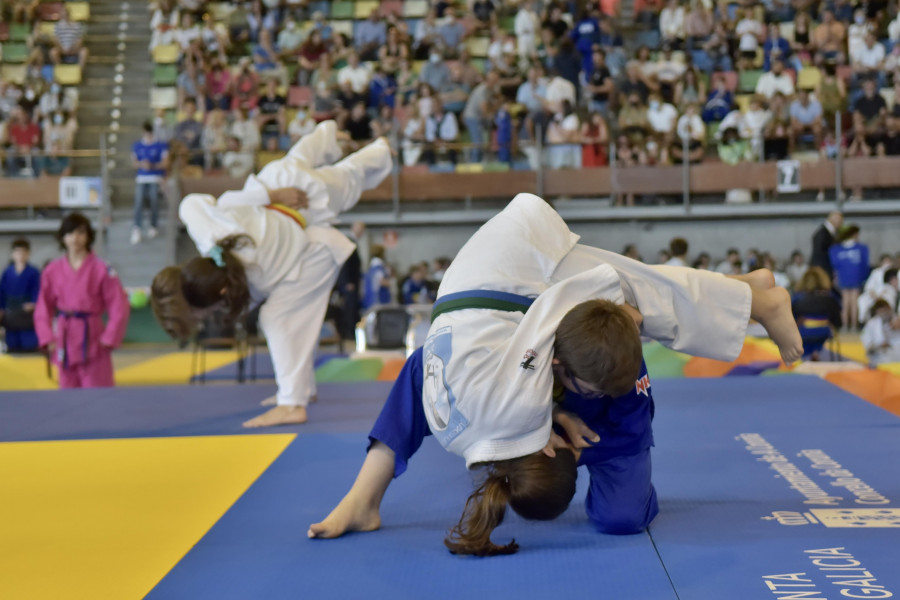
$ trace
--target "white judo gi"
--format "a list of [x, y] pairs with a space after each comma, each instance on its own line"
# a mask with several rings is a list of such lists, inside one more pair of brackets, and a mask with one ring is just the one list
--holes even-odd
[[875, 365], [900, 361], [900, 331], [892, 329], [889, 322], [876, 315], [867, 322], [861, 334], [860, 339], [867, 353], [870, 363]]
[[433, 322], [424, 349], [423, 405], [431, 431], [446, 449], [464, 457], [469, 468], [475, 463], [516, 458], [541, 450], [548, 442], [552, 424], [552, 352], [556, 329], [563, 316], [577, 304], [597, 297], [634, 305], [643, 315], [642, 334], [684, 353], [730, 361], [738, 358], [750, 318], [751, 290], [747, 284], [713, 273], [680, 267], [648, 266], [613, 253], [577, 244], [579, 238], [547, 203], [535, 195], [519, 194], [504, 210], [481, 227], [463, 247], [442, 280], [437, 297], [472, 290], [491, 290], [536, 298], [526, 314], [486, 309], [465, 309], [440, 314]]
[[[244, 264], [253, 303], [265, 302], [260, 312], [260, 326], [266, 338], [273, 362], [278, 386], [277, 401], [279, 405], [305, 406], [315, 393], [314, 356], [332, 288], [340, 268], [356, 246], [329, 224], [336, 215], [353, 207], [363, 191], [377, 187], [392, 170], [392, 157], [388, 144], [380, 139], [332, 165], [342, 154], [336, 138], [336, 124], [331, 120], [318, 125], [314, 132], [300, 139], [286, 156], [269, 164], [257, 175], [250, 175], [242, 190], [225, 192], [217, 201], [212, 195], [192, 194], [185, 197], [179, 208], [179, 215], [201, 254], [207, 256], [217, 241], [234, 234], [247, 234], [256, 244], [234, 252]], [[309, 208], [299, 210], [308, 223], [305, 228], [283, 213], [265, 208], [269, 203], [268, 190], [296, 186], [309, 197]]]

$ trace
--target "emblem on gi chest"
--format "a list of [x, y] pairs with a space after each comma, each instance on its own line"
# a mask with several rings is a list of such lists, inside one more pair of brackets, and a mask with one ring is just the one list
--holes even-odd
[[522, 361], [519, 366], [525, 370], [534, 370], [533, 362], [538, 356], [536, 352], [532, 349], [528, 349], [525, 353]]

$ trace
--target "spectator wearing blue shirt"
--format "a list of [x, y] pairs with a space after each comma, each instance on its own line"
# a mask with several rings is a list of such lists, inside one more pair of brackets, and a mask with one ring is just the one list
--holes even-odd
[[138, 244], [141, 240], [141, 232], [144, 203], [145, 199], [149, 202], [151, 214], [151, 225], [147, 232], [147, 238], [152, 239], [157, 236], [160, 185], [165, 175], [168, 158], [168, 144], [155, 139], [153, 132], [153, 124], [148, 120], [143, 127], [144, 133], [142, 138], [132, 146], [132, 162], [137, 169], [137, 173], [134, 200], [134, 222], [131, 235], [131, 244]]
[[458, 17], [453, 10], [448, 10], [446, 21], [438, 27], [438, 34], [444, 51], [444, 55], [448, 57], [454, 57], [458, 56], [467, 34], [467, 29], [463, 23], [461, 23]]
[[40, 288], [40, 271], [29, 263], [30, 245], [27, 239], [19, 238], [12, 242], [12, 252], [10, 264], [0, 275], [0, 326], [4, 327], [7, 349], [11, 352], [28, 352], [38, 349], [38, 342], [34, 327], [33, 315]]
[[836, 282], [841, 292], [842, 302], [842, 318], [844, 325], [853, 330], [857, 329], [859, 324], [858, 313], [858, 302], [860, 291], [864, 285], [869, 274], [869, 251], [868, 246], [859, 242], [860, 228], [851, 224], [844, 229], [839, 238], [839, 242], [829, 247], [829, 257], [836, 274]]
[[378, 49], [387, 42], [387, 25], [381, 20], [381, 16], [379, 10], [373, 10], [370, 14], [368, 19], [358, 23], [354, 32], [354, 36], [355, 46], [363, 61], [374, 61], [378, 60]]
[[724, 77], [716, 77], [713, 83], [714, 87], [708, 94], [702, 112], [702, 117], [705, 123], [721, 122], [732, 109], [734, 102], [732, 92], [728, 90]]
[[539, 64], [534, 64], [527, 70], [527, 79], [518, 88], [516, 98], [516, 103], [525, 106], [527, 110], [527, 114], [523, 124], [527, 134], [527, 139], [535, 140], [535, 128], [539, 127], [542, 132], [546, 130], [548, 117], [541, 99], [546, 98], [547, 92], [546, 82], [542, 77], [543, 72]]
[[792, 49], [790, 43], [785, 38], [781, 37], [780, 30], [780, 26], [776, 23], [770, 23], [768, 29], [768, 37], [763, 45], [763, 51], [764, 57], [763, 70], [767, 72], [771, 69], [771, 64], [773, 59], [780, 60], [786, 64], [790, 64], [793, 69], [797, 72], [802, 68], [802, 64], [797, 56], [792, 56]]
[[504, 101], [494, 118], [494, 122], [496, 129], [496, 139], [498, 147], [498, 161], [506, 163], [512, 163], [512, 155], [511, 151], [513, 135], [513, 120], [510, 111], [510, 102]]
[[601, 43], [600, 42], [599, 8], [595, 2], [589, 6], [584, 12], [580, 20], [575, 25], [570, 33], [570, 37], [574, 43], [576, 49], [582, 58], [582, 69], [586, 74], [591, 72], [591, 53], [593, 45]]
[[368, 107], [377, 109], [382, 106], [387, 106], [393, 109], [395, 105], [397, 89], [397, 81], [393, 74], [385, 73], [382, 63], [376, 63], [373, 75], [369, 85], [369, 96]]
[[797, 98], [790, 105], [789, 112], [791, 121], [792, 145], [796, 145], [801, 135], [811, 133], [814, 137], [815, 148], [820, 148], [823, 129], [822, 124], [823, 112], [822, 107], [818, 100], [810, 96], [809, 89], [799, 89]]
[[188, 163], [192, 165], [203, 166], [204, 156], [202, 150], [202, 141], [203, 125], [195, 118], [197, 105], [195, 98], [186, 98], [183, 104], [184, 119], [176, 124], [174, 132], [174, 139], [184, 145], [188, 153]]

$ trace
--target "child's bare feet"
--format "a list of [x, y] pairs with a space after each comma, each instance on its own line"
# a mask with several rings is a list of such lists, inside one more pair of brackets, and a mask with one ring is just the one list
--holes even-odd
[[309, 538], [331, 539], [352, 531], [367, 532], [379, 529], [381, 523], [378, 507], [374, 506], [360, 498], [351, 491], [342, 500], [328, 516], [321, 522], [310, 525], [307, 534]]
[[791, 300], [790, 295], [784, 288], [778, 287], [764, 290], [753, 290], [752, 296], [751, 317], [763, 325], [770, 337], [776, 344], [780, 351], [782, 359], [786, 364], [790, 364], [801, 358], [803, 353], [802, 340], [791, 310]]
[[244, 428], [255, 428], [286, 424], [301, 424], [307, 422], [307, 412], [305, 406], [278, 405], [261, 415], [243, 423]]

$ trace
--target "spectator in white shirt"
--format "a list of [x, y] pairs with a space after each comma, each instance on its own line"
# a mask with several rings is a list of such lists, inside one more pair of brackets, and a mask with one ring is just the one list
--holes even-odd
[[776, 93], [780, 92], [787, 98], [793, 97], [795, 92], [794, 82], [790, 75], [785, 72], [782, 60], [773, 60], [771, 70], [761, 76], [757, 82], [755, 93], [762, 96], [768, 100], [772, 98]]
[[175, 31], [174, 36], [176, 42], [179, 46], [182, 56], [189, 54], [198, 58], [198, 62], [202, 65], [202, 51], [200, 48], [201, 35], [200, 28], [194, 24], [193, 17], [190, 13], [185, 12], [182, 16], [181, 27]]
[[553, 118], [548, 125], [547, 140], [549, 146], [549, 161], [551, 169], [572, 168], [579, 168], [581, 161], [580, 122], [572, 107], [573, 105], [567, 100], [563, 100], [561, 109]]
[[656, 161], [667, 165], [669, 157], [669, 148], [674, 140], [676, 124], [678, 119], [678, 110], [672, 105], [663, 101], [659, 93], [655, 92], [650, 95], [647, 116], [651, 131], [651, 138], [648, 142], [647, 149], [648, 158], [652, 161]]
[[572, 106], [576, 106], [576, 88], [572, 83], [559, 75], [558, 71], [552, 70], [550, 79], [546, 87], [546, 96], [544, 99], [544, 106], [546, 111], [554, 114], [560, 113], [563, 108], [563, 102], [568, 101]]
[[749, 9], [745, 9], [743, 16], [736, 25], [735, 32], [739, 39], [739, 51], [741, 64], [743, 69], [752, 69], [757, 56], [757, 51], [765, 35], [765, 30], [762, 23], [753, 18], [753, 12]]
[[230, 177], [237, 179], [244, 180], [253, 172], [254, 162], [254, 156], [253, 152], [242, 149], [240, 137], [235, 136], [228, 137], [228, 150], [223, 157], [223, 166], [228, 172]]
[[744, 114], [739, 131], [740, 136], [751, 141], [751, 147], [757, 155], [762, 149], [762, 134], [771, 118], [771, 113], [765, 109], [762, 98], [758, 96], [754, 96], [751, 100], [748, 111]]
[[434, 164], [438, 155], [446, 155], [451, 163], [456, 164], [457, 160], [457, 149], [451, 146], [458, 141], [459, 135], [458, 121], [453, 113], [445, 111], [443, 106], [437, 99], [432, 106], [432, 114], [425, 119], [425, 137], [426, 145], [423, 157], [428, 164]]
[[865, 42], [867, 34], [873, 31], [873, 27], [868, 21], [866, 17], [866, 10], [863, 8], [857, 8], [854, 13], [854, 21], [847, 29], [847, 44], [849, 60], [851, 64], [855, 64], [859, 58], [859, 54], [865, 46]]
[[343, 85], [349, 83], [354, 93], [361, 94], [367, 94], [371, 77], [371, 73], [369, 69], [360, 63], [359, 54], [354, 51], [349, 54], [347, 66], [339, 70], [337, 76], [338, 84]]
[[311, 133], [315, 130], [316, 123], [309, 111], [309, 105], [301, 106], [295, 114], [288, 126], [288, 134], [291, 140], [292, 145], [296, 143], [302, 137]]
[[676, 131], [678, 139], [673, 142], [671, 152], [676, 162], [683, 162], [685, 158], [683, 141], [687, 140], [688, 151], [687, 160], [692, 163], [702, 161], [705, 149], [706, 131], [696, 103], [689, 103], [684, 114], [678, 119]]
[[535, 10], [535, 3], [533, 0], [525, 3], [517, 12], [514, 23], [514, 30], [518, 45], [518, 52], [520, 59], [526, 60], [536, 55], [537, 47], [537, 36], [540, 29], [540, 20]]
[[240, 150], [252, 153], [259, 149], [261, 142], [261, 137], [259, 129], [254, 120], [248, 119], [247, 109], [243, 108], [239, 108], [234, 111], [234, 120], [231, 125], [230, 130], [230, 134], [240, 140]]
[[885, 86], [885, 73], [884, 71], [885, 53], [884, 47], [878, 43], [874, 32], [870, 31], [865, 36], [865, 40], [861, 49], [857, 52], [852, 64], [854, 77], [857, 82], [864, 78], [877, 78], [879, 87]]
[[684, 8], [680, 5], [678, 0], [668, 0], [666, 7], [661, 10], [659, 22], [661, 40], [663, 44], [668, 44], [674, 47], [681, 48], [685, 37], [684, 21], [685, 13]]

